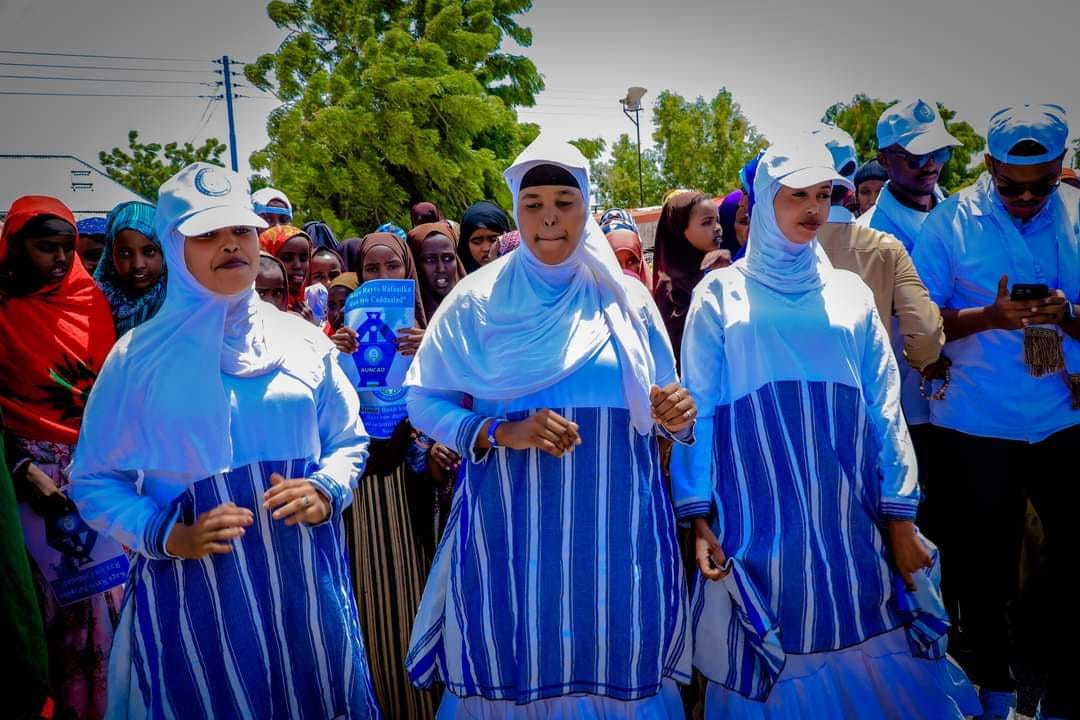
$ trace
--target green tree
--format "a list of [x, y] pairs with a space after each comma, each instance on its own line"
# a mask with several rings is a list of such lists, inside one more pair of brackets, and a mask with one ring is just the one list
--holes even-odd
[[639, 202], [639, 182], [637, 144], [624, 132], [612, 146], [611, 157], [607, 162], [593, 161], [590, 173], [593, 181], [594, 202], [603, 208], [619, 207], [624, 208], [659, 205], [667, 187], [661, 171], [658, 151], [654, 148], [643, 151], [641, 158], [641, 177], [644, 188], [643, 202]]
[[606, 148], [606, 141], [602, 138], [579, 138], [579, 139], [568, 141], [573, 145], [590, 161], [597, 161], [603, 155]]
[[200, 147], [189, 143], [180, 144], [175, 142], [165, 144], [155, 143], [146, 144], [139, 141], [139, 132], [133, 129], [128, 132], [129, 145], [127, 152], [116, 147], [107, 153], [103, 151], [99, 153], [99, 161], [109, 176], [142, 197], [152, 200], [156, 199], [159, 187], [182, 168], [194, 162], [206, 162], [223, 166], [221, 157], [227, 146], [216, 138], [208, 138]]
[[722, 88], [710, 101], [702, 97], [690, 102], [677, 94], [666, 90], [659, 95], [653, 114], [654, 129], [653, 136], [658, 152], [660, 165], [667, 188], [695, 189], [716, 194], [724, 193], [738, 186], [738, 174], [743, 165], [768, 145], [767, 141], [749, 121], [727, 88]]
[[248, 79], [261, 89], [274, 92], [283, 103], [268, 119], [269, 145], [251, 156], [252, 167], [269, 172], [275, 186], [288, 193], [301, 214], [326, 221], [340, 234], [359, 234], [387, 221], [407, 222], [409, 204], [421, 200], [434, 201], [448, 217], [458, 216], [471, 202], [486, 197], [505, 207], [511, 203], [501, 173], [517, 153], [538, 134], [537, 126], [518, 122], [514, 107], [531, 105], [544, 84], [531, 60], [500, 50], [507, 38], [524, 48], [531, 44], [532, 33], [514, 19], [532, 6], [529, 0], [273, 0], [267, 8], [271, 20], [289, 34], [275, 53], [262, 56], [245, 70]]
[[[951, 193], [973, 183], [982, 172], [982, 152], [986, 146], [985, 139], [977, 133], [969, 123], [956, 120], [956, 112], [939, 103], [937, 107], [949, 131], [962, 145], [953, 149], [952, 157], [943, 170], [938, 183]], [[823, 121], [834, 124], [848, 132], [854, 138], [860, 162], [864, 162], [877, 156], [877, 122], [883, 112], [896, 101], [888, 102], [859, 93], [848, 103], [837, 103], [826, 110]]]

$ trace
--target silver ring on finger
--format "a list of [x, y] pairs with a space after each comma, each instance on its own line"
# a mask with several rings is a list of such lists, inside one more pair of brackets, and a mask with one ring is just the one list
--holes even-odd
[[303, 498], [303, 504], [305, 508], [309, 508], [311, 505], [311, 499], [310, 495], [304, 495]]

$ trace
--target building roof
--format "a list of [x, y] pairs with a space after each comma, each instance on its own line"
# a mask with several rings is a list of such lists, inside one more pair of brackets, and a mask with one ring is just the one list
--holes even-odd
[[93, 216], [104, 216], [115, 206], [126, 201], [144, 199], [86, 162], [69, 155], [22, 155], [0, 154], [0, 219], [17, 198], [26, 195], [47, 195], [57, 198], [71, 210], [77, 219]]

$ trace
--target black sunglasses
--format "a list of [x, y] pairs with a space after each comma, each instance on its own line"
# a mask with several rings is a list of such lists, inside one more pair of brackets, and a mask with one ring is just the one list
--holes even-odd
[[944, 147], [927, 154], [915, 155], [900, 149], [884, 151], [885, 152], [905, 161], [910, 169], [915, 170], [920, 170], [926, 167], [932, 159], [936, 165], [942, 166], [950, 160], [952, 151], [951, 147]]
[[997, 191], [1002, 197], [1013, 198], [1019, 197], [1029, 192], [1036, 197], [1047, 197], [1057, 190], [1060, 185], [1060, 180], [1046, 180], [1034, 183], [1014, 183], [1002, 184], [998, 177], [998, 162], [991, 158], [993, 170], [992, 174]]

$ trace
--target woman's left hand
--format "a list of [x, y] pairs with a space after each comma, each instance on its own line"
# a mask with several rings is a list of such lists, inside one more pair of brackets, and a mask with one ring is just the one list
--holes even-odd
[[650, 395], [653, 419], [670, 433], [675, 434], [689, 427], [696, 417], [697, 413], [696, 406], [689, 392], [678, 383], [673, 383], [663, 388], [654, 385], [651, 390]]
[[930, 568], [932, 564], [932, 559], [928, 549], [917, 533], [915, 523], [909, 520], [889, 519], [886, 523], [886, 530], [893, 561], [908, 590], [912, 592], [917, 589], [912, 577], [914, 573], [923, 568]]
[[328, 500], [316, 486], [306, 479], [287, 479], [275, 472], [270, 478], [271, 487], [264, 495], [263, 508], [271, 512], [274, 520], [285, 520], [285, 525], [290, 526], [303, 522], [312, 525], [325, 521], [331, 513], [331, 506]]
[[434, 443], [429, 451], [429, 461], [448, 473], [456, 471], [460, 465], [460, 458], [456, 453], [446, 446], [439, 443]]
[[407, 328], [399, 332], [397, 338], [397, 349], [400, 354], [407, 357], [415, 355], [422, 341], [424, 334], [424, 329], [418, 328]]

